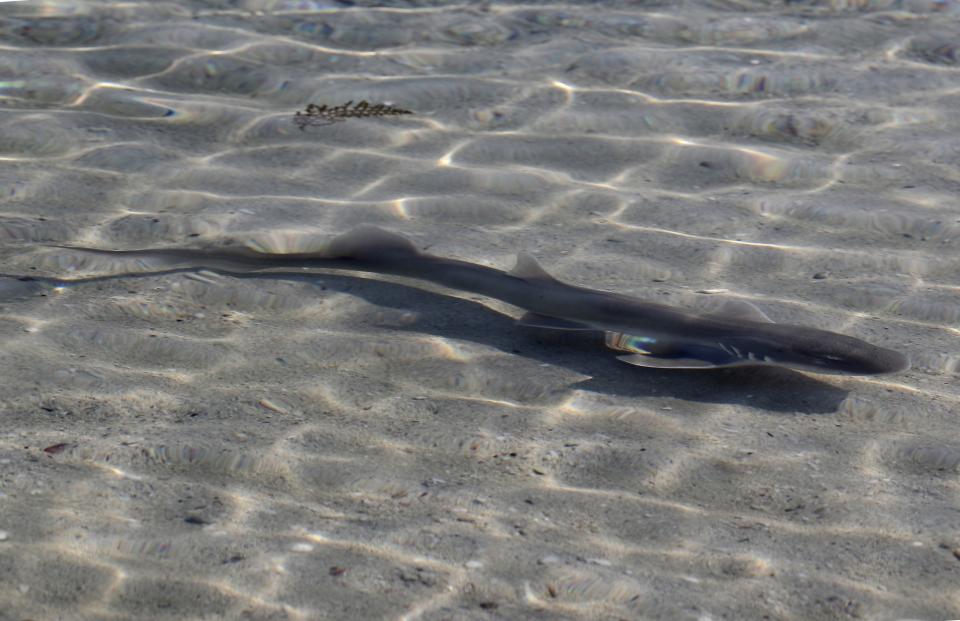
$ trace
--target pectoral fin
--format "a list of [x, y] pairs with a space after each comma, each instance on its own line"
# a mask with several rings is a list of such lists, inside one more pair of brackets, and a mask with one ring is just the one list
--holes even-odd
[[618, 357], [618, 359], [637, 366], [670, 369], [701, 369], [718, 368], [756, 364], [754, 360], [746, 360], [739, 356], [734, 355], [722, 348], [707, 346], [679, 339], [642, 337], [627, 334], [608, 332], [606, 343], [611, 349], [632, 353]]
[[642, 354], [632, 354], [630, 355], [618, 356], [618, 359], [632, 365], [651, 368], [676, 369], [700, 369], [717, 368], [727, 366], [736, 366], [736, 363], [726, 364], [718, 364], [707, 361], [687, 358], [666, 358]]
[[573, 331], [598, 331], [598, 329], [589, 325], [554, 317], [528, 312], [517, 321], [517, 324], [521, 326], [542, 329]]

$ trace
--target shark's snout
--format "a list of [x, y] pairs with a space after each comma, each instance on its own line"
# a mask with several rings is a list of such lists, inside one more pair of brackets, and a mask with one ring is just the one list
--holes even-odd
[[856, 375], [877, 375], [901, 372], [909, 368], [909, 359], [899, 351], [876, 346], [847, 336], [830, 333], [833, 338], [820, 341], [813, 347], [800, 346], [792, 348], [790, 355], [792, 366], [822, 373], [834, 373]]
[[859, 354], [855, 356], [844, 357], [838, 360], [834, 359], [830, 361], [841, 368], [842, 372], [860, 375], [875, 375], [897, 373], [909, 368], [909, 361], [905, 355], [898, 351], [877, 347], [871, 347], [871, 351], [867, 355]]

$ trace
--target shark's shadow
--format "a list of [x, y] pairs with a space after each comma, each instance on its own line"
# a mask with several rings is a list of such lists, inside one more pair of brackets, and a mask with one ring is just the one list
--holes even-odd
[[668, 396], [693, 402], [732, 404], [786, 413], [834, 414], [848, 391], [790, 369], [771, 367], [745, 367], [709, 370], [662, 370], [632, 366], [616, 359], [616, 353], [604, 347], [602, 334], [534, 330], [517, 326], [514, 319], [479, 302], [443, 294], [391, 281], [333, 273], [296, 274], [275, 272], [269, 275], [231, 274], [243, 278], [282, 278], [311, 282], [326, 289], [360, 297], [373, 305], [416, 313], [417, 321], [411, 326], [397, 329], [478, 343], [514, 355], [520, 355], [553, 365], [561, 366], [591, 378], [572, 386], [578, 389], [604, 394], [631, 397]]
[[[589, 392], [630, 397], [669, 396], [677, 399], [714, 404], [731, 404], [785, 413], [833, 414], [847, 395], [847, 391], [799, 372], [777, 367], [742, 367], [708, 370], [663, 370], [633, 366], [617, 360], [614, 352], [604, 347], [601, 333], [582, 334], [523, 328], [516, 325], [514, 319], [478, 302], [392, 281], [339, 273], [274, 271], [253, 273], [216, 270], [220, 274], [243, 279], [280, 279], [307, 282], [324, 289], [357, 296], [374, 305], [416, 313], [417, 321], [411, 327], [391, 328], [474, 342], [514, 355], [520, 355], [549, 364], [563, 367], [590, 378], [571, 386]], [[197, 269], [173, 269], [160, 272], [115, 275], [68, 281], [72, 285], [109, 280], [193, 272]], [[21, 278], [5, 276], [16, 280], [62, 286], [68, 282], [52, 278]]]

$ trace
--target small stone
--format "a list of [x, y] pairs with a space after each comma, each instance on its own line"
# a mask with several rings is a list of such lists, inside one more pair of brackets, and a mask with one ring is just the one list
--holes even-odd
[[559, 563], [561, 559], [558, 556], [550, 554], [552, 555], [547, 555], [543, 557], [538, 560], [538, 564], [544, 565], [551, 564]]
[[492, 120], [493, 116], [492, 112], [488, 110], [481, 110], [474, 112], [474, 118], [479, 122], [485, 124], [489, 123]]
[[475, 560], [470, 560], [465, 563], [465, 567], [472, 569], [477, 569], [483, 567], [483, 563], [481, 561]]
[[827, 274], [824, 272], [817, 272], [811, 277], [814, 279], [818, 279], [818, 280], [827, 278]]
[[291, 546], [292, 551], [299, 552], [311, 552], [314, 548], [314, 546], [308, 543], [304, 543], [300, 542], [302, 543], [297, 543]]
[[0, 541], [4, 541], [8, 540], [9, 536], [8, 532], [6, 531], [0, 530]]
[[766, 575], [773, 575], [773, 569], [767, 562], [762, 559], [756, 558], [732, 558], [723, 563], [721, 569], [722, 573], [730, 576], [746, 578], [760, 577]]
[[265, 398], [258, 400], [258, 405], [266, 409], [277, 413], [284, 414], [289, 414], [288, 410], [281, 402]]

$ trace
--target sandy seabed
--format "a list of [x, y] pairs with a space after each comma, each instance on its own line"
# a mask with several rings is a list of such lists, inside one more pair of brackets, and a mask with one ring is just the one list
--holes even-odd
[[[123, 3], [39, 0], [0, 4], [0, 443], [0, 620], [629, 619], [947, 619], [960, 617], [960, 115], [960, 2], [945, 0], [730, 0], [563, 2], [362, 2], [269, 0]], [[751, 301], [777, 321], [821, 327], [908, 353], [912, 370], [874, 378], [820, 376], [773, 368], [670, 372], [630, 367], [606, 352], [527, 333], [513, 325], [521, 311], [491, 300], [398, 279], [348, 273], [290, 274], [245, 278], [207, 272], [152, 275], [137, 261], [93, 261], [54, 244], [116, 249], [187, 246], [264, 236], [281, 245], [329, 237], [365, 222], [403, 233], [434, 253], [509, 269], [518, 250], [529, 252], [565, 281], [687, 307], [710, 295]], [[298, 128], [292, 115], [306, 106], [364, 101], [410, 109], [411, 115], [353, 118]], [[25, 276], [78, 280], [60, 286]]]

